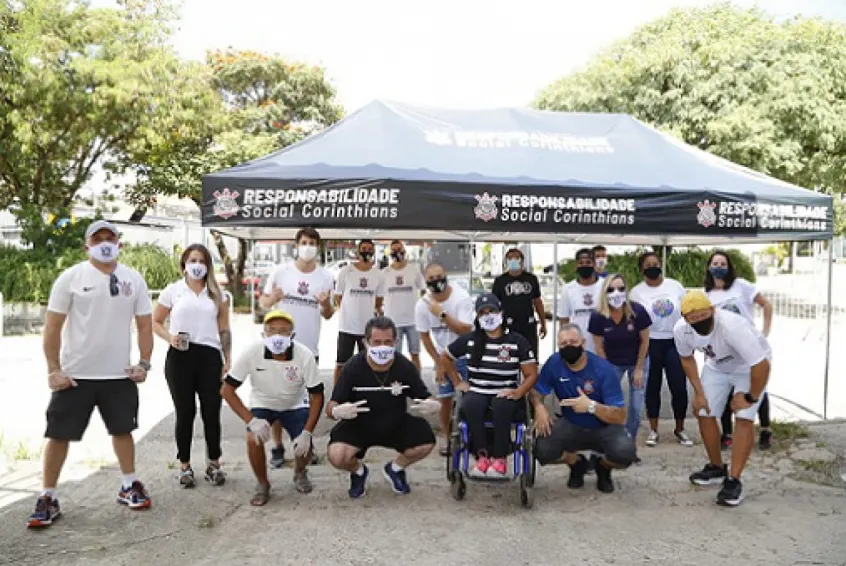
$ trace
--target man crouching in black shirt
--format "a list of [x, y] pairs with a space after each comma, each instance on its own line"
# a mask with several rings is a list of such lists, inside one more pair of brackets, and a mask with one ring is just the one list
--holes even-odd
[[361, 461], [370, 447], [379, 446], [395, 449], [399, 454], [394, 461], [386, 463], [381, 470], [396, 494], [408, 494], [410, 490], [404, 469], [426, 457], [436, 444], [432, 429], [426, 420], [408, 413], [407, 397], [413, 400], [412, 409], [427, 413], [438, 412], [441, 404], [433, 398], [424, 384], [416, 367], [406, 358], [395, 351], [397, 329], [392, 320], [386, 317], [378, 316], [370, 320], [365, 327], [366, 352], [360, 352], [344, 365], [326, 410], [330, 418], [341, 421], [331, 431], [327, 456], [330, 463], [336, 468], [350, 472], [349, 497], [358, 498], [365, 494], [369, 470]]

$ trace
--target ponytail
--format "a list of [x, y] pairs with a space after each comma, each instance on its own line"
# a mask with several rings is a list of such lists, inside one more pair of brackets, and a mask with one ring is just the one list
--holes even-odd
[[488, 335], [481, 327], [477, 318], [474, 323], [473, 338], [473, 348], [470, 360], [470, 366], [478, 368], [485, 353], [488, 339]]

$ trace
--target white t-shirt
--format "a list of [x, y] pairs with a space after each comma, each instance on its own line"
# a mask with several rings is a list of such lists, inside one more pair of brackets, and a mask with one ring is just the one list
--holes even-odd
[[187, 332], [191, 343], [209, 346], [221, 350], [221, 345], [217, 318], [220, 311], [208, 293], [207, 287], [203, 288], [199, 295], [194, 293], [189, 287], [186, 281], [182, 279], [167, 286], [162, 292], [159, 297], [158, 303], [170, 309], [169, 322], [169, 332], [173, 335], [182, 332]]
[[364, 335], [366, 323], [374, 316], [376, 297], [384, 297], [384, 283], [381, 271], [374, 267], [367, 271], [361, 271], [351, 263], [340, 270], [338, 277], [336, 293], [342, 297], [339, 316], [339, 332], [361, 336]]
[[672, 339], [674, 335], [674, 327], [681, 316], [680, 311], [681, 300], [685, 294], [685, 289], [679, 282], [673, 279], [665, 278], [661, 284], [653, 287], [644, 282], [640, 283], [633, 288], [630, 294], [630, 299], [641, 304], [649, 314], [652, 320], [652, 325], [650, 329], [650, 338], [659, 339]]
[[733, 312], [716, 309], [714, 317], [714, 328], [709, 336], [700, 336], [684, 319], [680, 319], [674, 327], [675, 344], [680, 355], [684, 357], [692, 356], [695, 350], [704, 351], [707, 366], [719, 372], [730, 373], [746, 371], [763, 360], [771, 358], [771, 349], [766, 339], [748, 320]]
[[274, 284], [281, 289], [284, 294], [284, 298], [274, 305], [273, 309], [280, 309], [292, 315], [294, 319], [294, 329], [297, 341], [309, 348], [315, 356], [319, 356], [319, 337], [322, 321], [320, 305], [317, 298], [323, 292], [331, 293], [334, 286], [333, 278], [327, 270], [320, 266], [316, 266], [314, 270], [308, 273], [300, 272], [295, 263], [279, 266], [268, 279], [264, 288], [264, 294], [268, 295], [272, 293]]
[[758, 292], [756, 286], [745, 279], [737, 278], [728, 290], [716, 289], [706, 292], [713, 305], [721, 309], [727, 310], [741, 315], [751, 322], [754, 321], [754, 302]]
[[236, 360], [227, 377], [243, 384], [248, 377], [251, 381], [250, 408], [259, 408], [277, 411], [286, 411], [309, 406], [309, 390], [322, 385], [315, 359], [309, 348], [295, 340], [293, 344], [293, 353], [291, 361], [282, 361], [274, 360], [262, 341], [251, 344]]
[[[430, 295], [425, 298], [419, 299], [415, 307], [416, 330], [422, 333], [429, 332], [436, 349], [440, 355], [452, 342], [458, 338], [458, 334], [452, 331], [442, 320], [431, 313], [427, 300], [433, 300]], [[451, 293], [447, 300], [439, 304], [449, 315], [464, 323], [470, 324], [474, 323], [475, 313], [473, 301], [467, 291], [457, 285], [450, 285]]]
[[114, 271], [117, 280], [118, 294], [112, 298], [110, 291], [110, 275], [100, 271], [89, 262], [85, 261], [69, 268], [60, 275], [53, 286], [48, 303], [48, 311], [67, 315], [62, 334], [61, 367], [70, 376], [77, 379], [108, 380], [126, 378], [125, 368], [131, 365], [131, 324], [136, 316], [151, 315], [152, 307], [146, 283], [137, 271], [121, 264], [117, 265]]
[[425, 289], [425, 282], [422, 271], [417, 264], [410, 263], [400, 270], [389, 266], [382, 271], [384, 279], [385, 301], [384, 309], [386, 316], [392, 319], [396, 326], [401, 327], [415, 325], [415, 306], [423, 289]]
[[599, 277], [594, 284], [585, 286], [574, 280], [565, 284], [558, 307], [558, 318], [568, 318], [570, 323], [575, 324], [581, 329], [583, 335], [586, 339], [585, 349], [591, 352], [595, 352], [595, 345], [588, 330], [590, 315], [597, 308], [604, 279]]

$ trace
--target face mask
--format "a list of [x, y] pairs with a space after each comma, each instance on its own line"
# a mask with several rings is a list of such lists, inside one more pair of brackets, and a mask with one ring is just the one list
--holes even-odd
[[427, 281], [427, 285], [429, 289], [436, 293], [440, 293], [444, 291], [447, 286], [447, 281], [445, 277], [443, 278]]
[[695, 323], [691, 323], [691, 326], [698, 335], [704, 336], [710, 334], [713, 324], [713, 317], [709, 317], [707, 318]]
[[517, 258], [513, 258], [515, 259], [508, 259], [507, 262], [507, 267], [508, 271], [517, 271], [521, 269], [521, 260]]
[[728, 267], [709, 267], [709, 271], [714, 278], [722, 280], [727, 276], [728, 272]]
[[394, 260], [398, 262], [402, 262], [405, 258], [405, 253], [403, 252], [396, 252], [391, 254], [391, 256]]
[[384, 346], [374, 346], [368, 347], [368, 355], [373, 362], [378, 365], [383, 365], [387, 364], [393, 360], [395, 355], [395, 348], [391, 346], [382, 345]]
[[305, 261], [310, 261], [314, 259], [317, 255], [317, 247], [309, 245], [299, 245], [297, 249], [298, 255], [299, 258]]
[[373, 254], [372, 252], [360, 252], [359, 254], [362, 261], [368, 262], [372, 260]]
[[619, 291], [614, 291], [608, 295], [608, 304], [613, 308], [619, 308], [626, 303], [626, 297], [625, 292]]
[[595, 273], [594, 267], [590, 266], [580, 266], [577, 268], [577, 272], [580, 278], [585, 279], [592, 277]]
[[604, 270], [607, 264], [607, 259], [605, 258], [596, 258], [595, 261], [596, 269], [600, 271]]
[[655, 266], [644, 269], [644, 276], [648, 279], [653, 280], [658, 279], [661, 275], [662, 271], [660, 267]]
[[101, 263], [111, 263], [117, 261], [119, 250], [119, 246], [111, 242], [102, 242], [99, 244], [89, 247], [88, 254], [92, 259]]
[[199, 263], [191, 263], [186, 265], [185, 270], [186, 274], [192, 279], [197, 280], [201, 280], [205, 277], [207, 273], [207, 269], [206, 265]]
[[266, 347], [273, 355], [279, 355], [285, 352], [290, 347], [292, 338], [290, 336], [274, 335], [266, 337], [264, 341]]
[[502, 323], [502, 313], [489, 313], [479, 317], [478, 320], [480, 327], [485, 331], [490, 332], [496, 330]]
[[569, 364], [574, 364], [580, 359], [584, 352], [583, 346], [565, 346], [559, 349], [559, 353], [562, 359]]

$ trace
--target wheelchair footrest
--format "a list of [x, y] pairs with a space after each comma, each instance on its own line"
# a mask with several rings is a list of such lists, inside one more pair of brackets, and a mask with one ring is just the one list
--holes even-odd
[[476, 476], [469, 473], [464, 474], [467, 479], [478, 482], [489, 483], [507, 483], [512, 481], [517, 478], [511, 475], [502, 477]]

